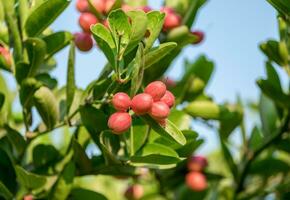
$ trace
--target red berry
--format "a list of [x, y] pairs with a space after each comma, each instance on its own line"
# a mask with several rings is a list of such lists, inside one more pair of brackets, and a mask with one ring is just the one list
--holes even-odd
[[136, 115], [140, 115], [145, 114], [149, 112], [152, 106], [153, 102], [152, 96], [149, 96], [151, 95], [144, 93], [140, 93], [142, 94], [139, 94], [134, 97], [133, 98], [131, 102], [131, 107], [133, 111], [134, 111]]
[[131, 99], [130, 98], [126, 93], [120, 92], [118, 93], [117, 93], [113, 96], [112, 103], [115, 109], [119, 111], [127, 111], [130, 107], [131, 103]]
[[87, 12], [83, 13], [82, 13], [79, 19], [79, 23], [84, 32], [85, 32], [89, 33], [90, 31], [90, 27], [98, 22], [97, 18], [92, 14]]
[[147, 86], [144, 91], [148, 94], [151, 95], [154, 101], [158, 101], [165, 95], [166, 91], [166, 86], [163, 82], [159, 81], [154, 81], [147, 85]]
[[186, 175], [186, 185], [191, 189], [195, 191], [202, 191], [206, 189], [207, 187], [207, 183], [206, 178], [202, 173], [198, 172], [191, 172]]
[[163, 26], [163, 30], [166, 31], [170, 30], [177, 27], [181, 25], [181, 18], [173, 9], [166, 7], [165, 7], [161, 9], [162, 10], [160, 11], [165, 13], [165, 17]]
[[195, 38], [197, 38], [195, 42], [193, 42], [193, 44], [197, 44], [201, 43], [204, 39], [204, 33], [201, 31], [192, 31], [191, 33], [197, 37]]
[[115, 4], [115, 0], [106, 0], [105, 9], [105, 13], [108, 14], [111, 10], [114, 4]]
[[105, 13], [106, 4], [106, 0], [93, 0], [92, 3], [92, 4], [96, 10], [100, 13]]
[[174, 105], [175, 101], [175, 97], [174, 96], [171, 92], [167, 90], [165, 94], [160, 100], [161, 101], [167, 104], [169, 107], [170, 108]]
[[144, 188], [140, 185], [135, 184], [135, 185], [130, 186], [126, 191], [124, 195], [128, 200], [136, 200], [141, 199], [144, 193], [143, 189]]
[[157, 102], [154, 102], [152, 105], [151, 109], [149, 113], [151, 117], [158, 120], [165, 119], [169, 116], [170, 112], [170, 110], [167, 104], [161, 101]]
[[90, 34], [86, 33], [75, 33], [74, 36], [74, 40], [76, 45], [79, 50], [84, 51], [88, 51], [92, 49], [93, 45], [93, 41]]
[[109, 119], [108, 122], [108, 126], [114, 133], [119, 134], [120, 134], [127, 131], [130, 128], [132, 120], [130, 115], [126, 112], [117, 112], [113, 114], [112, 114]]
[[188, 168], [188, 170], [193, 171], [201, 172], [208, 164], [207, 159], [205, 157], [201, 156], [191, 156], [193, 157], [189, 158], [187, 166]]
[[87, 0], [77, 0], [76, 7], [79, 12], [87, 12], [89, 9], [89, 5]]
[[11, 55], [8, 49], [2, 46], [0, 46], [0, 62], [3, 62], [3, 66], [4, 65], [8, 67], [12, 65], [12, 62]]
[[33, 200], [33, 196], [31, 195], [28, 195], [24, 196], [23, 200]]

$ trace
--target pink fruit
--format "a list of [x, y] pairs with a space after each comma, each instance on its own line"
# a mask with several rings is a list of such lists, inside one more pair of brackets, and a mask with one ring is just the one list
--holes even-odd
[[151, 7], [147, 6], [143, 6], [139, 8], [144, 11], [146, 13], [150, 12], [152, 10]]
[[164, 31], [167, 31], [177, 27], [181, 25], [181, 17], [172, 9], [168, 7], [165, 7], [161, 9], [161, 12], [164, 12], [166, 16], [165, 16], [163, 28]]
[[147, 86], [144, 91], [148, 94], [151, 95], [154, 101], [158, 101], [165, 95], [166, 91], [166, 86], [163, 82], [159, 81], [154, 81], [147, 85]]
[[151, 117], [157, 120], [159, 120], [166, 119], [169, 115], [170, 114], [170, 110], [167, 104], [161, 101], [157, 101], [159, 102], [154, 102], [152, 105], [151, 109], [149, 113]]
[[120, 134], [127, 131], [130, 128], [132, 120], [130, 115], [126, 112], [117, 112], [113, 114], [112, 114], [109, 119], [108, 122], [108, 127], [116, 134]]
[[12, 62], [11, 55], [8, 49], [2, 46], [0, 46], [0, 61], [2, 60], [1, 57], [3, 58], [3, 63], [5, 66], [9, 66], [8, 67], [12, 65]]
[[186, 175], [186, 185], [191, 189], [195, 191], [202, 191], [206, 189], [207, 187], [207, 183], [206, 178], [202, 173], [198, 172], [191, 172]]
[[139, 94], [134, 97], [133, 98], [131, 102], [131, 107], [133, 111], [134, 111], [136, 115], [140, 115], [145, 114], [149, 112], [152, 106], [153, 102], [152, 96], [149, 96], [151, 95], [144, 93], [140, 93], [142, 94]]
[[201, 43], [204, 39], [204, 33], [201, 31], [192, 31], [191, 33], [197, 37], [197, 40], [192, 44], [197, 44]]
[[76, 7], [79, 12], [87, 12], [89, 9], [89, 5], [87, 0], [77, 0]]
[[192, 157], [188, 159], [188, 163], [187, 166], [189, 171], [194, 171], [199, 172], [203, 171], [203, 170], [208, 164], [207, 159], [205, 157], [201, 156], [192, 156]]
[[137, 200], [141, 198], [142, 198], [143, 194], [144, 194], [143, 187], [140, 185], [134, 184], [136, 185], [133, 185], [127, 188], [127, 189], [124, 195], [128, 200]]
[[131, 103], [131, 99], [130, 98], [127, 94], [122, 92], [119, 92], [117, 93], [113, 96], [112, 103], [115, 109], [119, 111], [127, 111], [130, 107]]
[[93, 41], [90, 34], [86, 33], [75, 33], [74, 36], [74, 40], [76, 45], [78, 49], [85, 52], [91, 50], [93, 46]]
[[24, 196], [23, 200], [33, 200], [33, 196], [31, 195], [28, 195]]
[[102, 14], [103, 13], [105, 12], [106, 4], [106, 0], [92, 0], [92, 4], [97, 11]]
[[97, 18], [92, 14], [87, 12], [83, 13], [82, 13], [79, 19], [79, 25], [80, 25], [84, 32], [90, 33], [90, 27], [98, 22]]
[[175, 102], [175, 98], [174, 96], [171, 92], [167, 90], [165, 94], [160, 100], [161, 101], [167, 104], [170, 109], [174, 104]]
[[115, 2], [115, 0], [106, 0], [105, 9], [105, 13], [108, 14], [111, 10]]

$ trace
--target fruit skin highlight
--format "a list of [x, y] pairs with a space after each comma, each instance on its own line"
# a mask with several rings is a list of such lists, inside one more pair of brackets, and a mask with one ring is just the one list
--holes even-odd
[[152, 96], [152, 97], [154, 101], [158, 101], [165, 95], [166, 91], [166, 85], [161, 81], [154, 81], [147, 85], [147, 86], [144, 91], [146, 93]]
[[207, 183], [206, 178], [202, 173], [198, 172], [191, 172], [186, 175], [186, 185], [191, 189], [194, 191], [200, 192], [201, 191], [205, 190], [207, 187]]
[[157, 120], [159, 120], [166, 119], [169, 115], [170, 114], [170, 110], [167, 104], [161, 101], [157, 102], [154, 102], [152, 105], [151, 109], [149, 113], [151, 117]]
[[90, 34], [86, 33], [75, 33], [74, 36], [74, 40], [77, 48], [82, 51], [86, 52], [92, 49], [93, 45], [93, 41]]
[[139, 94], [134, 97], [133, 98], [131, 102], [131, 107], [133, 111], [134, 111], [136, 115], [141, 115], [145, 114], [149, 112], [151, 108], [153, 103], [153, 99], [151, 95], [144, 93], [140, 93], [142, 94]]
[[89, 5], [87, 0], [77, 0], [76, 7], [79, 12], [88, 12], [89, 10]]
[[130, 108], [131, 104], [131, 100], [129, 96], [125, 93], [121, 92], [116, 93], [113, 97], [112, 102], [112, 103], [115, 109], [119, 111], [126, 111]]
[[173, 94], [169, 91], [167, 90], [165, 94], [160, 100], [161, 101], [167, 104], [169, 108], [173, 107], [173, 106], [175, 102], [175, 98]]
[[203, 171], [206, 166], [207, 168], [208, 163], [207, 159], [205, 157], [201, 156], [192, 156], [192, 157], [188, 159], [187, 167], [189, 171], [194, 171], [199, 172]]
[[132, 119], [130, 115], [126, 112], [117, 112], [113, 114], [112, 114], [109, 119], [108, 122], [108, 126], [112, 131], [112, 132], [116, 134], [120, 134], [125, 132], [130, 128], [132, 121]]
[[136, 185], [133, 185], [129, 187], [128, 188], [125, 193], [124, 196], [129, 200], [137, 200], [141, 198], [142, 198], [142, 197], [144, 193], [143, 187], [140, 185], [134, 184]]
[[93, 0], [92, 3], [92, 4], [97, 11], [102, 14], [103, 13], [105, 13], [106, 4], [106, 0]]
[[84, 13], [83, 12], [79, 18], [79, 24], [83, 30], [85, 32], [90, 33], [90, 27], [98, 22], [97, 18], [92, 14], [87, 12]]

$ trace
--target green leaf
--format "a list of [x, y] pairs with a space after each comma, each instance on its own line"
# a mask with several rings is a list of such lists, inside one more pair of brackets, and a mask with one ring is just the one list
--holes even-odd
[[46, 181], [46, 177], [38, 175], [28, 172], [21, 167], [19, 166], [15, 166], [15, 170], [16, 172], [17, 178], [20, 184], [26, 188], [26, 189], [31, 190], [35, 189], [40, 188], [45, 185]]
[[130, 164], [134, 166], [145, 166], [151, 168], [161, 168], [159, 169], [171, 168], [175, 166], [175, 164], [181, 161], [176, 152], [172, 149], [164, 145], [151, 143], [152, 144], [148, 144], [143, 148], [135, 155], [130, 158], [131, 163]]
[[1, 91], [0, 94], [0, 112], [5, 102], [5, 96]]
[[12, 194], [2, 182], [0, 180], [0, 197], [2, 197], [7, 200], [9, 200], [13, 199], [13, 195]]
[[147, 30], [148, 30], [150, 35], [149, 36], [145, 41], [146, 41], [145, 50], [145, 52], [148, 52], [151, 48], [153, 45], [155, 41], [158, 37], [162, 29], [164, 21], [165, 15], [165, 14], [158, 11], [152, 11], [148, 13], [147, 12], [148, 23]]
[[168, 138], [166, 139], [172, 140], [182, 145], [186, 144], [186, 139], [183, 134], [171, 121], [167, 120], [166, 121], [166, 127], [164, 128], [159, 125], [156, 121], [149, 116], [147, 115], [145, 115], [141, 117], [147, 124], [151, 126], [151, 128], [163, 137]]
[[286, 16], [289, 16], [290, 10], [290, 6], [288, 2], [281, 0], [267, 0], [273, 7], [281, 13]]
[[113, 38], [110, 32], [104, 25], [100, 24], [96, 24], [96, 25], [91, 26], [91, 31], [93, 34], [94, 38], [97, 43], [99, 47], [103, 52], [110, 63], [115, 70], [116, 70], [115, 59], [117, 52], [116, 46]]
[[267, 137], [271, 135], [276, 132], [278, 121], [278, 114], [275, 106], [271, 100], [269, 98], [262, 94], [260, 97], [259, 110], [260, 117], [262, 124], [262, 131], [265, 137]]
[[183, 16], [182, 24], [185, 24], [187, 27], [191, 27], [193, 23], [195, 20], [197, 14], [200, 7], [203, 6], [204, 3], [206, 3], [206, 0], [196, 0], [190, 3], [187, 11], [184, 17]]
[[125, 55], [132, 51], [139, 43], [143, 38], [146, 32], [147, 28], [147, 15], [142, 11], [134, 10], [136, 11], [132, 11], [125, 13], [129, 16], [131, 23], [131, 28], [130, 41], [127, 48], [126, 47]]
[[249, 141], [249, 147], [253, 150], [255, 151], [258, 147], [260, 147], [261, 144], [262, 146], [263, 140], [263, 136], [261, 130], [257, 127], [255, 126], [252, 130], [251, 135]]
[[50, 130], [57, 124], [59, 117], [59, 111], [57, 106], [57, 102], [55, 97], [53, 93], [47, 87], [41, 86], [34, 94], [34, 104], [36, 107], [40, 115], [48, 130]]
[[17, 130], [13, 129], [7, 125], [6, 124], [5, 129], [7, 132], [7, 134], [6, 135], [10, 142], [13, 146], [13, 147], [17, 152], [18, 156], [24, 155], [23, 154], [26, 148], [26, 143], [23, 137]]
[[185, 137], [186, 137], [187, 143], [183, 146], [180, 147], [176, 149], [176, 151], [179, 155], [181, 157], [187, 157], [191, 156], [198, 147], [202, 144], [203, 144], [204, 140], [200, 139], [197, 139], [198, 134], [196, 132], [189, 130], [184, 130], [186, 131], [182, 131]]
[[61, 200], [67, 199], [71, 191], [75, 174], [75, 165], [71, 162], [69, 162], [65, 167], [59, 177], [56, 183], [51, 191], [49, 200], [50, 199]]
[[33, 102], [32, 103], [34, 93], [43, 85], [40, 82], [33, 78], [28, 78], [22, 81], [19, 94], [20, 98], [21, 105], [25, 108], [30, 108], [32, 106]]
[[119, 161], [118, 160], [117, 155], [120, 148], [120, 141], [118, 136], [110, 131], [103, 131], [100, 136], [100, 140], [101, 148], [103, 151], [106, 161], [107, 164], [117, 164], [121, 162]]
[[187, 11], [190, 1], [186, 0], [165, 0], [165, 5], [168, 7], [172, 8], [179, 13], [183, 14]]
[[255, 161], [251, 164], [249, 172], [251, 174], [255, 174], [265, 176], [272, 176], [275, 174], [284, 172], [285, 173], [289, 172], [290, 168], [290, 165], [287, 163], [281, 160], [274, 158], [266, 158], [264, 159]]
[[39, 74], [35, 76], [35, 79], [40, 82], [45, 86], [48, 87], [48, 88], [54, 90], [52, 89], [56, 88], [57, 84], [58, 83], [56, 79], [51, 77], [49, 74], [45, 73], [41, 74]]
[[191, 32], [187, 26], [179, 26], [179, 27], [172, 29], [168, 34], [166, 41], [169, 41], [174, 42], [178, 44], [178, 49], [182, 49], [183, 47], [187, 45], [192, 44], [198, 40], [198, 37], [191, 33]]
[[236, 181], [237, 179], [238, 174], [238, 170], [237, 166], [234, 161], [233, 156], [232, 156], [230, 151], [224, 141], [221, 140], [221, 145], [224, 158], [233, 176]]
[[48, 0], [50, 1], [46, 1], [40, 5], [40, 6], [33, 10], [31, 14], [28, 17], [24, 27], [27, 34], [30, 37], [36, 36], [42, 33], [65, 9], [69, 4], [72, 1], [66, 0]]
[[71, 44], [69, 54], [67, 72], [67, 78], [66, 95], [66, 103], [67, 107], [66, 112], [67, 110], [67, 115], [69, 114], [71, 105], [72, 105], [75, 93], [76, 86], [75, 85], [75, 45], [72, 41]]
[[197, 100], [199, 101], [194, 101], [185, 107], [184, 111], [193, 117], [200, 117], [204, 119], [219, 119], [220, 113], [221, 112], [219, 106], [213, 102], [212, 101], [204, 100]]
[[94, 191], [89, 190], [80, 188], [74, 188], [71, 192], [70, 197], [71, 195], [72, 199], [77, 200], [82, 200], [84, 199], [91, 200], [89, 199], [93, 200], [91, 199], [98, 200], [107, 200], [107, 198], [103, 195]]
[[281, 91], [282, 91], [282, 89], [280, 79], [278, 74], [274, 67], [271, 63], [272, 62], [266, 62], [266, 66], [267, 78], [271, 84]]
[[112, 33], [113, 39], [114, 37], [115, 46], [117, 46], [118, 55], [118, 59], [121, 59], [124, 54], [127, 47], [130, 41], [131, 29], [131, 28], [128, 17], [127, 16], [123, 10], [120, 9], [112, 11], [109, 15], [108, 18], [109, 25]]
[[73, 138], [72, 148], [73, 146], [74, 154], [74, 160], [76, 164], [76, 166], [79, 171], [79, 172], [81, 175], [88, 174], [91, 172], [92, 168], [92, 164], [90, 160], [86, 154], [86, 153], [82, 146], [74, 139]]
[[165, 57], [167, 55], [173, 50], [176, 48], [177, 44], [173, 42], [166, 42], [168, 43], [159, 44], [161, 45], [153, 49], [145, 55], [145, 68], [149, 68], [150, 67], [154, 64], [155, 64]]
[[170, 114], [168, 119], [173, 122], [174, 122], [174, 123], [178, 129], [183, 130], [188, 130], [190, 128], [191, 122], [191, 117], [189, 115], [182, 111], [174, 109], [171, 109]]
[[62, 49], [68, 45], [73, 38], [73, 35], [69, 32], [62, 31], [54, 33], [53, 33], [49, 35], [42, 38], [46, 44], [46, 54], [45, 58], [47, 59], [49, 58]]
[[38, 38], [28, 38], [25, 42], [25, 47], [26, 47], [29, 59], [29, 70], [27, 75], [28, 77], [32, 77], [35, 76], [41, 65], [44, 61], [45, 56], [46, 52], [46, 45], [44, 41]]
[[260, 48], [269, 59], [277, 63], [278, 65], [287, 67], [288, 63], [288, 52], [286, 44], [283, 42], [279, 42], [274, 40], [270, 40], [266, 42], [261, 44], [260, 47]]
[[37, 167], [41, 167], [49, 165], [59, 161], [60, 157], [60, 155], [56, 148], [54, 146], [50, 145], [42, 144], [40, 144], [33, 148], [33, 155], [32, 153], [33, 160], [33, 164]]
[[137, 176], [141, 174], [138, 172], [137, 168], [133, 167], [129, 165], [119, 164], [112, 164], [108, 165], [103, 165], [97, 169], [96, 168], [95, 174], [109, 175], [112, 176]]

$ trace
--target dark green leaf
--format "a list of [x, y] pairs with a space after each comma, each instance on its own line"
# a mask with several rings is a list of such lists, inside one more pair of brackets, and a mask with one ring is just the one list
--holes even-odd
[[107, 200], [107, 198], [103, 195], [94, 191], [84, 189], [80, 188], [75, 188], [71, 191], [71, 195], [69, 195], [73, 198], [71, 199], [78, 200], [84, 200], [82, 199], [91, 200]]
[[238, 174], [238, 170], [237, 166], [234, 161], [233, 156], [232, 156], [230, 151], [224, 141], [221, 141], [221, 145], [224, 158], [234, 178], [236, 181]]
[[36, 167], [40, 167], [48, 165], [53, 163], [59, 160], [60, 156], [59, 152], [57, 150], [54, 146], [50, 145], [42, 144], [40, 144], [33, 148], [33, 162]]
[[73, 35], [71, 33], [63, 31], [58, 32], [54, 33], [53, 33], [49, 35], [42, 38], [45, 42], [46, 44], [46, 56], [45, 58], [47, 59], [54, 55], [54, 54], [62, 49], [67, 46], [72, 39], [73, 39]]
[[207, 0], [196, 0], [190, 3], [187, 11], [184, 17], [183, 18], [182, 23], [188, 26], [189, 27], [191, 27], [193, 23], [194, 22], [199, 9], [206, 1]]
[[39, 74], [35, 76], [35, 79], [42, 83], [44, 86], [48, 87], [48, 88], [53, 90], [57, 85], [57, 83], [58, 83], [56, 79], [51, 77], [49, 74], [45, 73], [41, 74]]
[[289, 15], [290, 11], [290, 7], [289, 2], [282, 0], [266, 0], [281, 13], [286, 16], [289, 16], [290, 14]]
[[71, 105], [72, 105], [75, 93], [76, 86], [75, 85], [75, 45], [72, 41], [71, 44], [69, 54], [67, 72], [67, 78], [66, 95], [66, 101], [67, 109], [66, 107], [67, 112], [67, 116], [69, 114]]
[[1, 91], [0, 94], [0, 112], [4, 104], [5, 100], [5, 96]]
[[261, 130], [257, 127], [255, 126], [252, 131], [251, 134], [249, 141], [249, 147], [253, 150], [255, 150], [262, 145], [263, 141], [263, 136]]
[[266, 159], [254, 161], [251, 165], [249, 172], [251, 174], [256, 174], [264, 176], [271, 176], [275, 174], [285, 172], [289, 172], [290, 168], [290, 165], [287, 163], [281, 160], [274, 158], [266, 158]]
[[25, 25], [25, 30], [28, 36], [31, 37], [36, 36], [43, 32], [65, 9], [69, 4], [72, 1], [66, 0], [48, 0], [50, 1], [46, 1], [34, 10], [32, 12], [28, 17], [26, 22]]
[[26, 147], [26, 143], [23, 137], [17, 130], [13, 129], [7, 125], [6, 124], [5, 128], [7, 132], [7, 134], [6, 135], [10, 142], [12, 144], [14, 148], [17, 152], [18, 156], [21, 155], [23, 155], [24, 152]]
[[141, 174], [138, 172], [137, 168], [128, 165], [118, 164], [111, 164], [109, 165], [103, 165], [97, 169], [96, 168], [95, 174], [109, 175], [114, 176], [136, 176]]
[[117, 164], [121, 162], [119, 161], [118, 160], [117, 155], [120, 148], [120, 141], [118, 136], [110, 131], [103, 131], [100, 136], [100, 141], [101, 147], [105, 155], [104, 154], [107, 164]]
[[0, 197], [2, 197], [6, 199], [6, 200], [10, 200], [13, 199], [13, 195], [12, 194], [2, 182], [0, 180]]
[[89, 174], [91, 172], [92, 168], [92, 164], [90, 160], [86, 154], [86, 153], [82, 146], [74, 139], [73, 140], [73, 147], [72, 145], [74, 152], [74, 158], [76, 165], [76, 166], [82, 176], [84, 174]]

